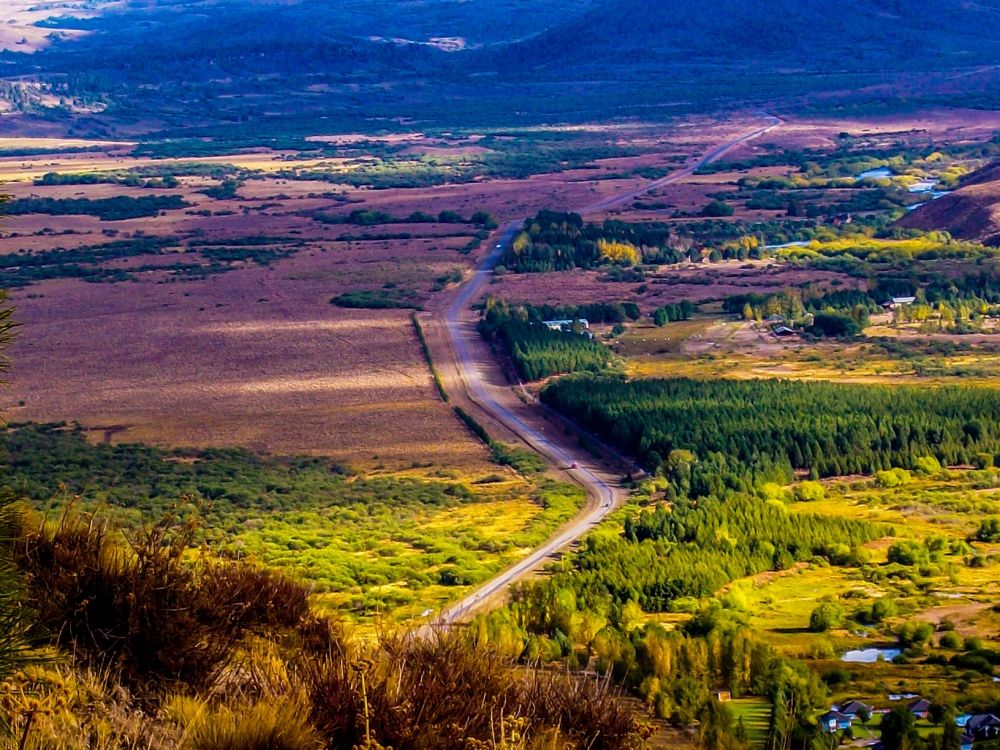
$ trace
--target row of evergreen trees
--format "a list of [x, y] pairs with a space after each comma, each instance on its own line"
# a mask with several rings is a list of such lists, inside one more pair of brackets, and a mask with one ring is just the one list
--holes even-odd
[[970, 463], [976, 455], [1000, 453], [1000, 393], [990, 388], [954, 387], [927, 389], [770, 380], [700, 382], [686, 379], [628, 381], [611, 375], [581, 375], [562, 379], [545, 387], [541, 400], [620, 449], [637, 455], [649, 468], [656, 468], [675, 450], [691, 451], [690, 478], [694, 496], [712, 493], [711, 484], [720, 478], [725, 486], [740, 488], [766, 474], [789, 474], [791, 469], [808, 469], [815, 478], [896, 468], [915, 468], [918, 457], [933, 456], [947, 465]]
[[611, 350], [594, 341], [585, 332], [552, 330], [543, 324], [534, 324], [517, 321], [510, 321], [502, 325], [498, 332], [521, 378], [527, 381], [539, 380], [556, 374], [578, 372], [599, 372], [605, 368], [612, 357]]

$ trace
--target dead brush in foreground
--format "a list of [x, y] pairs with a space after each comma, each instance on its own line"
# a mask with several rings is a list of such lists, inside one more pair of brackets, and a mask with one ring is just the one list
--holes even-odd
[[74, 654], [75, 663], [95, 670], [114, 670], [122, 684], [144, 695], [177, 684], [205, 687], [214, 679], [236, 646], [250, 632], [273, 634], [298, 627], [310, 619], [307, 587], [276, 573], [249, 565], [186, 561], [185, 557], [193, 546], [197, 522], [194, 515], [182, 520], [175, 512], [127, 537], [115, 531], [106, 520], [66, 513], [54, 524], [42, 522], [24, 530], [15, 547], [15, 558], [39, 604], [39, 620], [57, 635], [58, 644]]
[[13, 727], [27, 737], [24, 747], [39, 750], [333, 750], [392, 748], [399, 750], [627, 750], [641, 746], [642, 727], [618, 699], [607, 681], [519, 668], [515, 661], [459, 632], [428, 638], [388, 633], [373, 643], [350, 642], [337, 621], [310, 613], [306, 586], [245, 563], [221, 564], [190, 556], [195, 524], [172, 515], [124, 541], [105, 522], [66, 514], [55, 524], [38, 523], [24, 530], [17, 542], [16, 557], [65, 663], [40, 674], [35, 681], [37, 698], [59, 708], [26, 722], [13, 715]]
[[[607, 681], [538, 670], [516, 671], [514, 663], [492, 648], [475, 646], [463, 632], [426, 639], [410, 637], [385, 637], [370, 657], [348, 661], [333, 659], [310, 663], [303, 671], [303, 678], [312, 699], [314, 721], [332, 741], [331, 747], [363, 746], [368, 736], [397, 750], [463, 749], [473, 747], [539, 747], [586, 747], [595, 750], [610, 750], [634, 746], [640, 726]], [[350, 718], [360, 715], [367, 717], [364, 727]], [[522, 744], [509, 744], [517, 736]]]

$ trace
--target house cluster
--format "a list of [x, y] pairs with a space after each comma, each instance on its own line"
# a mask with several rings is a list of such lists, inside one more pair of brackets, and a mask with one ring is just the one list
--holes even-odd
[[[851, 701], [841, 706], [835, 706], [818, 717], [819, 726], [823, 731], [831, 734], [852, 729], [855, 722], [866, 723], [872, 717], [888, 713], [889, 709], [876, 709], [857, 701]], [[955, 718], [957, 726], [963, 729], [962, 740], [962, 750], [972, 750], [974, 742], [990, 740], [1000, 738], [1000, 718], [993, 714], [965, 714]], [[889, 695], [890, 701], [911, 700], [907, 707], [917, 719], [926, 719], [930, 713], [931, 701], [912, 694], [900, 695]], [[881, 750], [879, 741], [872, 745], [873, 750]]]

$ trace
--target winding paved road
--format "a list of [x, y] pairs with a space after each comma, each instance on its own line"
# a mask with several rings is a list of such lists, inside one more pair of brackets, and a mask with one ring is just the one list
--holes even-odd
[[[479, 608], [492, 597], [536, 568], [548, 557], [588, 533], [617, 507], [616, 493], [613, 488], [592, 469], [593, 459], [581, 451], [554, 442], [490, 395], [485, 386], [478, 365], [473, 356], [469, 341], [478, 335], [474, 327], [461, 317], [491, 279], [492, 272], [504, 249], [523, 225], [522, 220], [508, 226], [501, 240], [477, 266], [446, 314], [446, 326], [455, 350], [459, 374], [464, 381], [470, 398], [555, 465], [574, 468], [566, 469], [576, 481], [587, 489], [592, 498], [587, 509], [569, 525], [518, 563], [508, 568], [444, 610], [436, 619], [436, 625], [453, 625]], [[605, 211], [659, 187], [668, 185], [691, 175], [699, 168], [718, 159], [734, 147], [747, 142], [783, 124], [780, 119], [762, 114], [768, 121], [767, 125], [712, 150], [694, 165], [636, 190], [609, 198], [578, 210], [581, 215]]]

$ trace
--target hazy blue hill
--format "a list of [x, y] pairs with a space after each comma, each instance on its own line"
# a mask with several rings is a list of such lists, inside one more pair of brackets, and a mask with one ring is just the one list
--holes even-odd
[[562, 23], [595, 4], [598, 0], [303, 0], [288, 2], [269, 0], [219, 0], [211, 4], [197, 0], [179, 0], [167, 3], [132, 3], [123, 10], [113, 9], [86, 19], [55, 15], [41, 24], [55, 28], [85, 29], [94, 33], [75, 44], [87, 49], [124, 49], [140, 40], [160, 43], [181, 42], [213, 33], [215, 44], [222, 50], [235, 43], [264, 42], [278, 38], [286, 41], [352, 38], [362, 40], [373, 38], [392, 40], [403, 46], [416, 46], [442, 39], [460, 39], [467, 48], [503, 44], [525, 38]]
[[[55, 16], [42, 23], [56, 34], [64, 27], [91, 31], [80, 39], [58, 41], [47, 50], [33, 55], [11, 50], [0, 55], [4, 79], [34, 76], [77, 100], [106, 102], [105, 117], [155, 121], [179, 128], [226, 123], [257, 125], [271, 115], [309, 122], [326, 115], [351, 128], [404, 119], [439, 125], [583, 121], [595, 117], [668, 117], [682, 110], [765, 103], [801, 104], [817, 93], [832, 92], [882, 106], [892, 96], [883, 89], [856, 95], [875, 83], [885, 87], [898, 83], [896, 73], [942, 73], [899, 84], [904, 105], [922, 97], [941, 105], [1000, 107], [1000, 71], [989, 68], [1000, 60], [1000, 0], [650, 0], [137, 0], [86, 20]], [[35, 108], [26, 115], [63, 116]], [[974, 77], [965, 74], [978, 66], [988, 70]]]
[[915, 66], [936, 68], [992, 61], [1000, 57], [1000, 0], [969, 3], [962, 0], [606, 0], [580, 16], [494, 55], [493, 64], [556, 68], [585, 65], [610, 66], [617, 61], [637, 61], [637, 52], [653, 63], [676, 64], [702, 62], [720, 65], [759, 63], [806, 68], [833, 66], [837, 69], [872, 68], [905, 69]]

